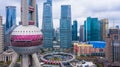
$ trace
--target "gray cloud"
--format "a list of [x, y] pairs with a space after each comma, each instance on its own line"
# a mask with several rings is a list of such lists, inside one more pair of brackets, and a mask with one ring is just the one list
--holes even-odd
[[[119, 24], [120, 20], [120, 7], [119, 9], [120, 5], [120, 0], [53, 0], [53, 14], [54, 22], [53, 20], [55, 28], [58, 27], [59, 27], [59, 21], [60, 15], [61, 5], [63, 4], [67, 4], [71, 5], [72, 13], [72, 20], [78, 20], [79, 22], [79, 24], [83, 24], [83, 22], [88, 16], [97, 17], [101, 19], [103, 18], [107, 18], [111, 21], [109, 22], [113, 22], [113, 19], [115, 23], [118, 24]], [[2, 15], [5, 19], [5, 6], [17, 6], [17, 22], [21, 21], [20, 20], [20, 0], [0, 0], [0, 15]], [[39, 9], [39, 21], [41, 27], [42, 23], [41, 25], [42, 22], [43, 6], [43, 3], [47, 0], [37, 0], [37, 2]]]

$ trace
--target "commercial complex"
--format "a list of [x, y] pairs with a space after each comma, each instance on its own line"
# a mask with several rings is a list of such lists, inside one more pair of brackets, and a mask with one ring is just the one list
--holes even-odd
[[105, 56], [105, 49], [106, 43], [104, 42], [99, 42], [95, 41], [93, 42], [89, 42], [89, 44], [85, 43], [80, 43], [80, 42], [72, 44], [74, 45], [73, 50], [74, 48], [74, 53], [78, 55], [78, 56], [82, 55], [86, 55], [97, 56]]
[[61, 12], [60, 25], [60, 47], [63, 48], [71, 48], [72, 46], [72, 30], [71, 25], [72, 27], [71, 22], [71, 6], [69, 5], [62, 5], [61, 8]]
[[85, 55], [91, 55], [92, 54], [93, 46], [89, 44], [79, 43], [74, 43], [74, 53], [78, 55], [76, 56]]
[[85, 41], [100, 41], [101, 40], [100, 33], [100, 21], [99, 23], [98, 18], [94, 18], [88, 17], [86, 21], [84, 23], [84, 35]]
[[43, 18], [42, 25], [43, 39], [43, 47], [46, 48], [53, 48], [53, 35], [54, 37], [53, 32], [54, 34], [53, 24], [52, 11], [52, 0], [46, 0], [48, 1], [44, 3], [43, 8]]

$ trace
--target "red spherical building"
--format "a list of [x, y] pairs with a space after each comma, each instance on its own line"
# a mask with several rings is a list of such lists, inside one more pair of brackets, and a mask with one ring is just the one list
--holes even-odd
[[41, 34], [40, 29], [33, 25], [31, 25], [25, 26], [21, 25], [19, 26], [13, 30], [13, 31], [11, 35], [11, 45], [16, 52], [21, 53], [33, 53], [37, 51], [38, 51], [39, 48], [42, 44], [42, 38], [43, 40], [42, 36], [42, 32]]

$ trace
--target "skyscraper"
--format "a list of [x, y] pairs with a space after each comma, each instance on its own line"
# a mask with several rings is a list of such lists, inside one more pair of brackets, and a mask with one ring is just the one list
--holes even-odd
[[108, 35], [108, 37], [106, 39], [107, 46], [106, 47], [106, 58], [109, 62], [114, 63], [118, 62], [119, 64], [120, 62], [120, 29], [110, 29]]
[[6, 31], [7, 31], [15, 25], [16, 25], [16, 7], [14, 6], [7, 6], [6, 9]]
[[10, 44], [10, 35], [13, 30], [16, 26], [16, 7], [14, 6], [7, 6], [6, 9], [6, 20], [4, 32], [5, 32], [4, 38], [5, 40], [4, 39], [5, 43], [5, 49], [8, 49], [8, 47]]
[[53, 32], [54, 34], [53, 24], [52, 11], [52, 0], [46, 0], [48, 1], [44, 3], [43, 8], [43, 20], [42, 25], [43, 39], [43, 46], [46, 48], [53, 48]]
[[4, 28], [2, 24], [2, 16], [0, 16], [0, 53], [3, 52], [4, 48], [4, 35], [3, 32], [4, 34], [3, 29]]
[[98, 18], [94, 18], [88, 17], [86, 21], [84, 23], [84, 33], [85, 41], [100, 41], [101, 40], [100, 35], [100, 21], [99, 23]]
[[79, 35], [79, 41], [84, 41], [84, 25], [80, 25], [79, 33], [80, 37]]
[[77, 33], [77, 29], [78, 25], [76, 19], [74, 22], [73, 20], [72, 31], [72, 39], [73, 41], [77, 41], [78, 39]]
[[71, 5], [62, 5], [61, 8], [61, 12], [60, 25], [60, 47], [63, 48], [71, 48], [72, 46], [72, 30], [71, 26], [72, 28], [71, 21]]
[[101, 40], [105, 41], [106, 36], [107, 38], [108, 30], [108, 19], [102, 19], [100, 20], [100, 24], [101, 36]]

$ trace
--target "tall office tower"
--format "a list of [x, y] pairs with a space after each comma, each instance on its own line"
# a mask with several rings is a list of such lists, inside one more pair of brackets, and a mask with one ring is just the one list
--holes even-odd
[[36, 26], [39, 27], [39, 23], [38, 14], [38, 5], [36, 3]]
[[18, 53], [14, 56], [12, 61], [9, 67], [14, 67], [14, 65], [17, 60], [17, 59], [19, 56], [20, 55], [22, 60], [21, 61], [21, 66], [24, 67], [41, 67], [36, 53], [39, 51], [42, 44], [42, 35], [39, 29], [36, 25], [35, 22], [36, 24], [36, 0], [21, 0], [21, 17], [22, 25], [20, 25], [13, 30], [10, 37], [11, 37], [11, 48], [12, 48]]
[[84, 25], [80, 25], [79, 34], [79, 41], [82, 41], [83, 43], [84, 39]]
[[16, 7], [14, 6], [7, 6], [6, 9], [6, 17], [5, 30], [4, 28], [5, 36], [4, 34], [5, 41], [4, 39], [5, 43], [5, 50], [9, 49], [8, 48], [9, 45], [10, 47], [10, 35], [13, 30], [16, 26]]
[[2, 16], [0, 16], [0, 53], [3, 52], [4, 48], [4, 35], [3, 32], [4, 34], [3, 28], [4, 28], [2, 24]]
[[115, 61], [115, 63], [118, 62], [120, 63], [120, 29], [110, 29], [109, 32], [108, 37], [106, 39], [107, 46], [106, 47], [106, 59], [110, 62], [114, 63]]
[[73, 20], [72, 31], [72, 41], [77, 41], [78, 40], [77, 31], [78, 24], [76, 20], [74, 22]]
[[62, 5], [61, 8], [61, 12], [60, 25], [60, 47], [63, 48], [71, 48], [72, 46], [72, 31], [71, 18], [71, 5]]
[[101, 40], [100, 33], [100, 21], [99, 23], [98, 18], [94, 18], [88, 17], [86, 21], [84, 23], [84, 33], [85, 41], [100, 41]]
[[108, 19], [102, 19], [100, 20], [100, 24], [101, 36], [101, 40], [105, 41], [106, 36], [107, 38], [108, 30]]
[[43, 10], [43, 20], [42, 25], [43, 39], [43, 44], [44, 48], [53, 48], [53, 38], [54, 34], [52, 33], [54, 33], [53, 24], [52, 11], [52, 0], [46, 0], [48, 1], [44, 3]]
[[6, 31], [10, 29], [15, 25], [16, 25], [16, 7], [14, 6], [7, 6], [6, 9]]

